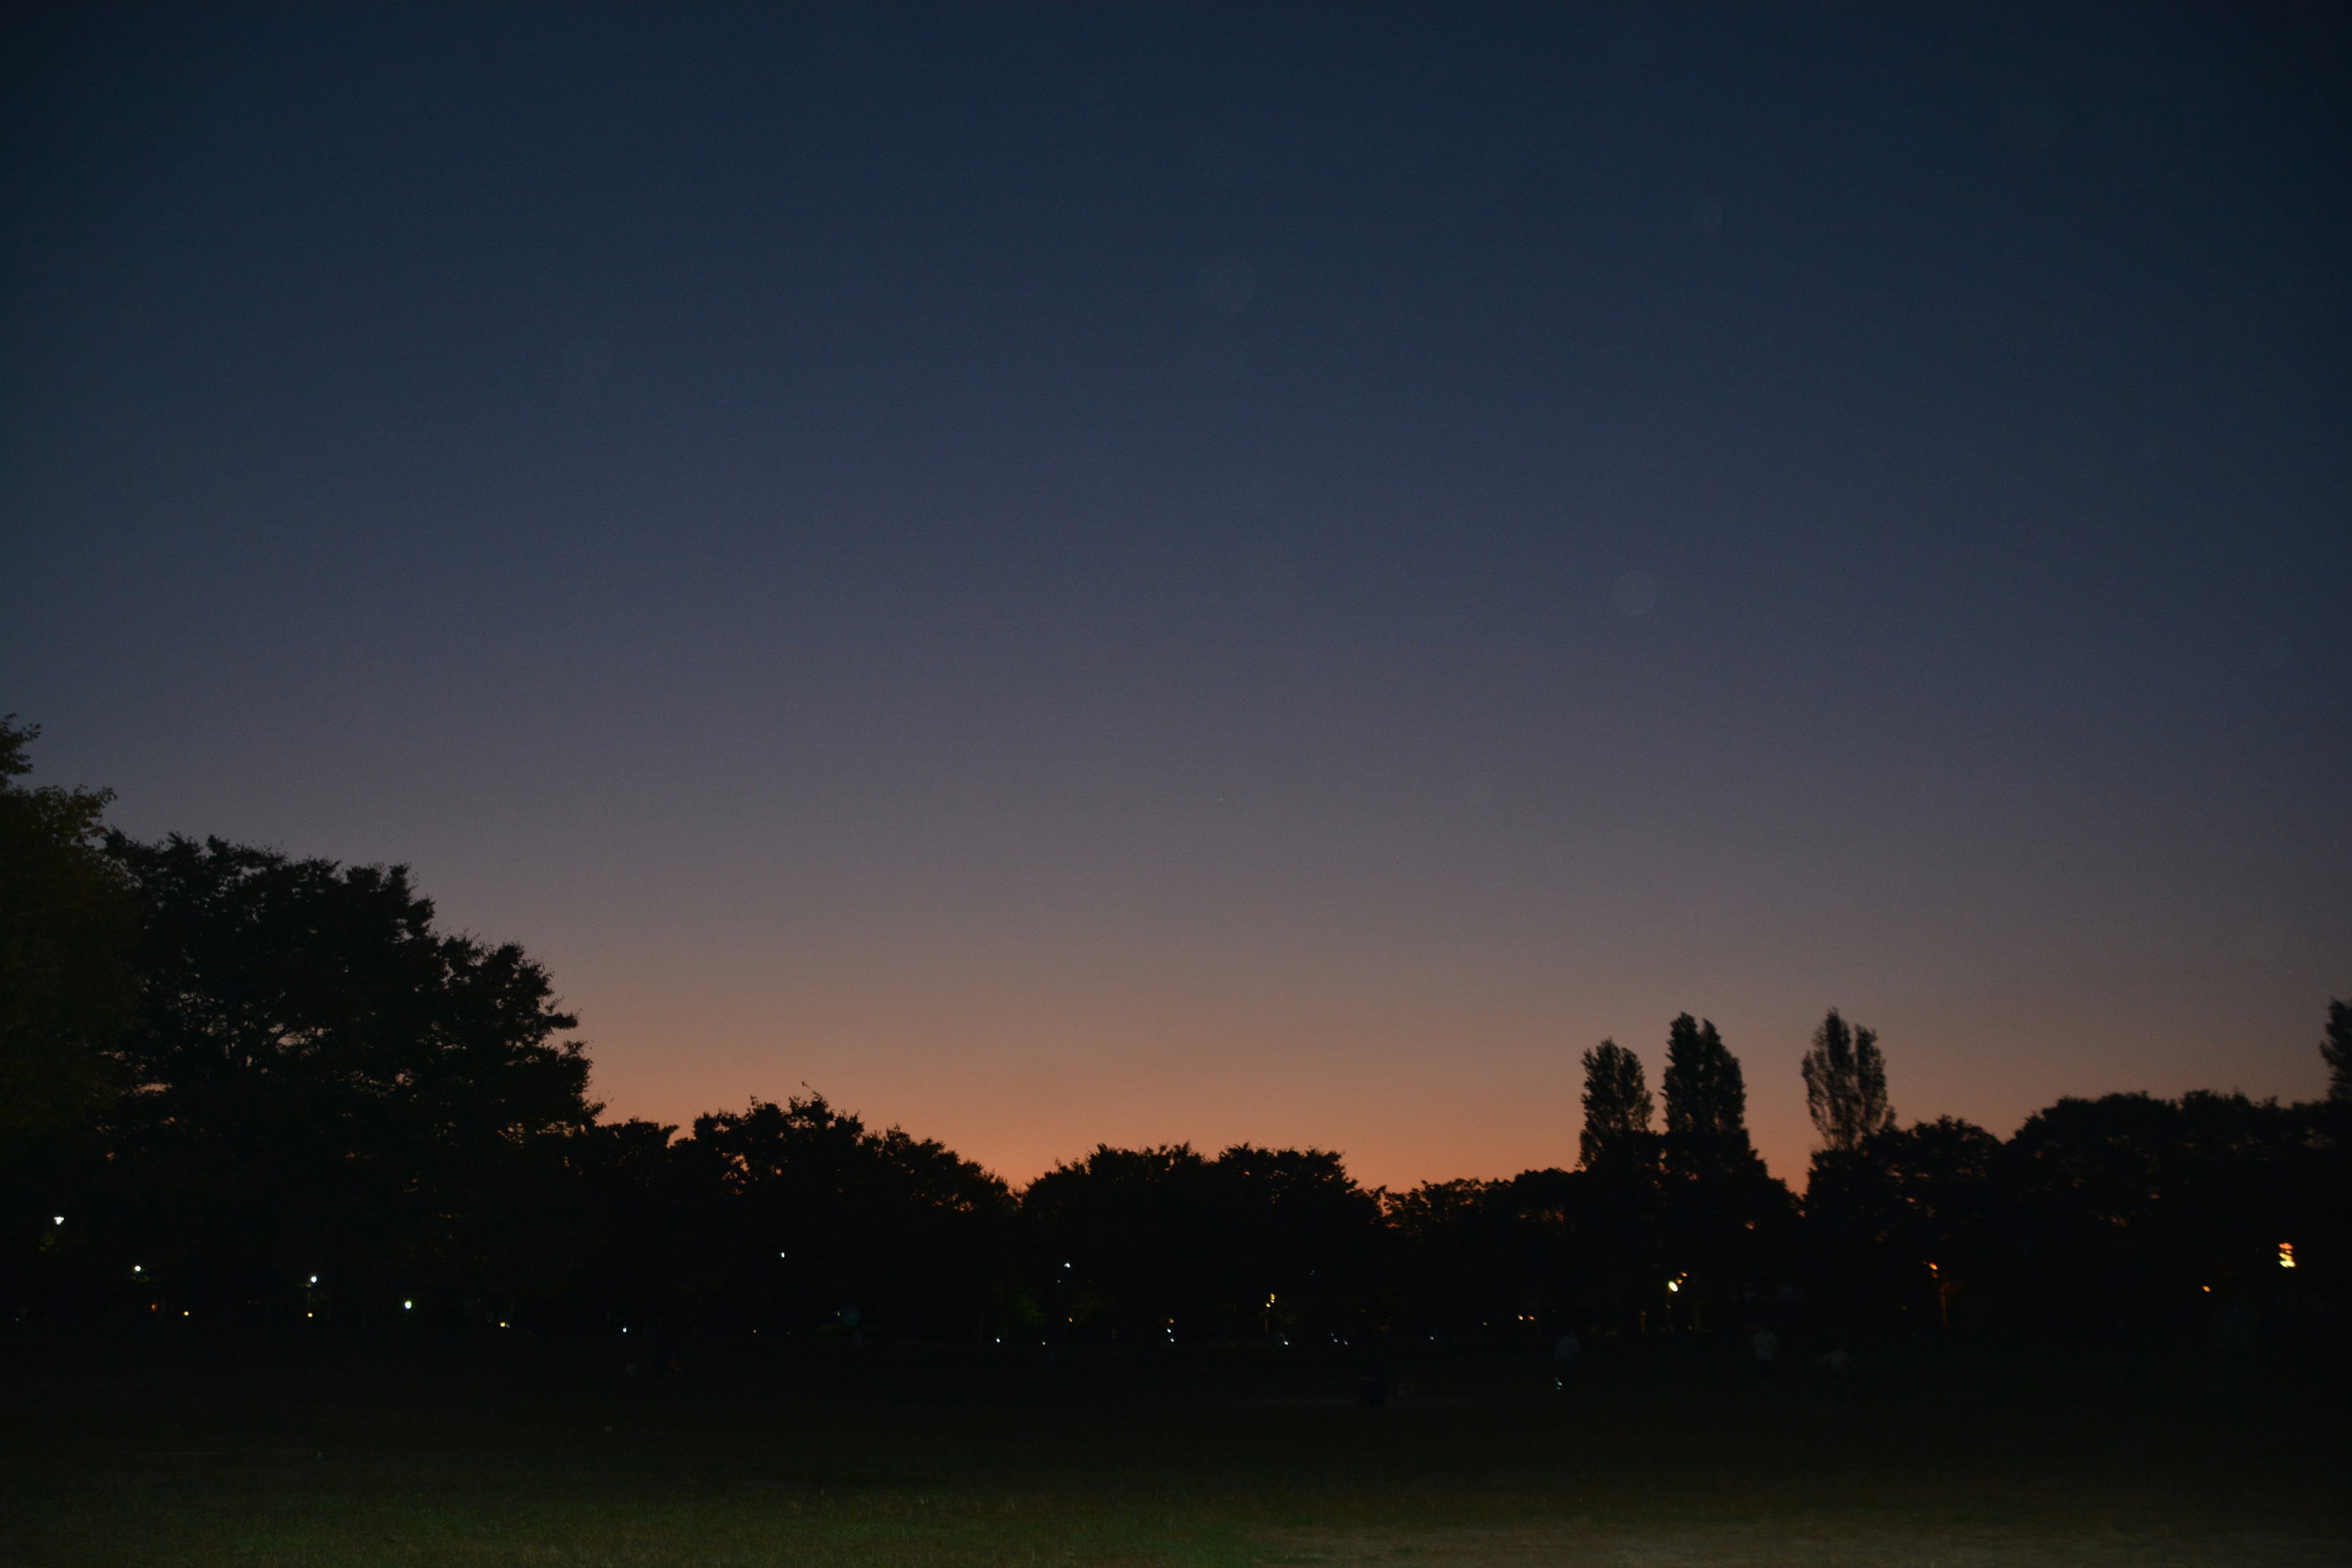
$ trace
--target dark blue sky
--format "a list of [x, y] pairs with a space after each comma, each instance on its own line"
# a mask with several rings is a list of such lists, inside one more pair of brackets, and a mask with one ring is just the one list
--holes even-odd
[[2216, 1086], [2309, 1097], [2326, 998], [2352, 992], [2352, 14], [2344, 9], [771, 9], [17, 10], [0, 46], [0, 706], [46, 726], [42, 774], [113, 784], [121, 823], [413, 865], [452, 923], [530, 944], [581, 1011], [614, 1111], [675, 1117], [810, 1084], [1024, 1176], [1099, 1139], [1320, 1142], [1389, 1183], [1572, 1161], [1578, 1052], [1610, 1033], [1657, 1060], [1674, 1011], [1708, 1014], [1748, 1063], [1759, 1140], [1784, 1175], [1805, 1157], [1797, 1051], [1831, 1003], [1883, 1030], [1899, 1110], [2011, 1125], [2057, 1093]]

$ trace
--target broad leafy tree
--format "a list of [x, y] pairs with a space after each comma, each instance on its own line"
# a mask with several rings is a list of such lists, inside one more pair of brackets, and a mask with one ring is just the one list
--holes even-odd
[[1055, 1338], [1087, 1333], [1165, 1341], [1172, 1332], [1195, 1340], [1217, 1331], [1222, 1299], [1222, 1246], [1209, 1162], [1187, 1143], [1135, 1149], [1101, 1145], [1076, 1162], [1060, 1163], [1029, 1184], [1022, 1201], [1034, 1290], [1023, 1304], [1043, 1331]]
[[1103, 1338], [1135, 1344], [1273, 1335], [1336, 1324], [1354, 1310], [1380, 1223], [1380, 1202], [1349, 1177], [1339, 1156], [1327, 1151], [1233, 1146], [1212, 1159], [1178, 1144], [1129, 1151], [1101, 1145], [1080, 1161], [1058, 1165], [1034, 1181], [1022, 1197], [1034, 1280], [1028, 1306], [1048, 1332]]
[[37, 728], [16, 726], [13, 715], [0, 721], [0, 1310], [74, 1310], [102, 1298], [106, 1276], [102, 1212], [82, 1200], [106, 1163], [100, 1124], [122, 1081], [114, 1053], [135, 1009], [138, 987], [126, 958], [135, 934], [133, 908], [124, 879], [102, 852], [101, 820], [109, 792], [22, 784]]
[[127, 1232], [159, 1289], [224, 1310], [269, 1309], [297, 1297], [350, 1318], [407, 1312], [496, 1316], [508, 1301], [548, 1289], [570, 1209], [569, 1147], [595, 1120], [585, 1092], [589, 1064], [543, 969], [519, 947], [442, 932], [403, 868], [352, 867], [212, 839], [140, 844], [116, 833], [107, 843], [140, 902], [141, 1009], [122, 1045], [131, 1085], [117, 1109], [121, 1200], [135, 1214]]
[[27, 749], [38, 728], [16, 726], [11, 715], [0, 720], [0, 1158], [6, 1151], [88, 1129], [110, 1100], [121, 1081], [111, 1054], [134, 1014], [138, 987], [126, 960], [135, 933], [133, 906], [121, 869], [102, 851], [102, 815], [112, 793], [56, 786], [26, 787], [16, 782], [31, 770]]
[[2000, 1152], [2008, 1225], [2015, 1248], [2011, 1293], [2021, 1316], [2091, 1336], [2122, 1324], [2160, 1319], [2199, 1321], [2218, 1300], [2263, 1296], [2290, 1280], [2277, 1267], [2281, 1241], [2326, 1254], [2308, 1239], [2325, 1229], [2341, 1235], [2344, 1222], [2326, 1206], [2328, 1151], [2315, 1145], [2308, 1110], [2199, 1091], [2174, 1102], [2136, 1093], [2061, 1100], [2030, 1119]]
[[1805, 1205], [1820, 1283], [1841, 1310], [1916, 1326], [1979, 1318], [1998, 1285], [2004, 1259], [2000, 1191], [2001, 1144], [1988, 1131], [1962, 1120], [1945, 1118], [1874, 1133], [1858, 1149], [1822, 1149], [1813, 1157]]
[[814, 1092], [778, 1103], [754, 1100], [744, 1112], [700, 1116], [680, 1155], [718, 1204], [701, 1268], [719, 1323], [798, 1327], [830, 1322], [847, 1328], [971, 1335], [1001, 1283], [992, 1265], [1004, 1251], [1011, 1197], [1002, 1181], [934, 1141], [917, 1139], [895, 1127], [877, 1132]]

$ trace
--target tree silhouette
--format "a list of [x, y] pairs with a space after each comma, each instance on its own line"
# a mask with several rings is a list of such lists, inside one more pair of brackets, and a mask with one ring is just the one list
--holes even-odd
[[1213, 1189], [1223, 1212], [1227, 1288], [1236, 1326], [1246, 1331], [1254, 1316], [1260, 1332], [1277, 1333], [1341, 1321], [1355, 1304], [1368, 1275], [1380, 1218], [1380, 1202], [1348, 1175], [1339, 1153], [1314, 1149], [1274, 1149], [1239, 1143], [1222, 1152], [1212, 1164]]
[[745, 1112], [700, 1116], [680, 1155], [719, 1191], [718, 1222], [705, 1262], [727, 1318], [738, 1324], [823, 1321], [856, 1308], [860, 1326], [968, 1330], [991, 1282], [988, 1263], [1012, 1210], [1010, 1195], [1001, 1180], [934, 1141], [917, 1139], [896, 1127], [877, 1132], [813, 1092], [778, 1104], [755, 1100]]
[[1804, 1210], [1819, 1253], [1816, 1270], [1843, 1305], [1883, 1319], [1912, 1311], [1914, 1322], [1948, 1321], [1953, 1302], [1983, 1285], [1997, 1263], [1995, 1194], [2001, 1145], [1988, 1131], [1949, 1117], [1874, 1133], [1860, 1148], [1818, 1150], [1812, 1159]]
[[671, 1125], [603, 1121], [585, 1096], [589, 1063], [543, 970], [519, 948], [443, 932], [403, 868], [350, 867], [210, 839], [142, 844], [101, 829], [105, 793], [21, 786], [33, 731], [0, 718], [0, 1312], [95, 1318], [185, 1303], [296, 1323], [317, 1318], [515, 1321], [648, 1334], [848, 1327], [934, 1339], [1030, 1332], [1139, 1345], [1400, 1331], [1457, 1341], [1533, 1343], [1559, 1327], [1735, 1329], [1762, 1313], [1824, 1325], [2095, 1337], [2127, 1323], [2202, 1334], [2217, 1300], [2268, 1314], [2283, 1333], [2344, 1295], [2352, 1238], [2352, 1002], [2331, 1001], [2322, 1042], [2330, 1100], [2291, 1107], [2213, 1093], [2060, 1100], [2005, 1142], [1950, 1118], [1896, 1131], [1876, 1036], [1829, 1010], [1802, 1061], [1809, 1109], [1822, 1136], [1802, 1211], [1750, 1145], [1742, 1071], [1712, 1022], [1680, 1014], [1668, 1028], [1662, 1135], [1640, 1058], [1609, 1039], [1585, 1053], [1580, 1168], [1366, 1192], [1328, 1150], [1099, 1147], [1019, 1194], [939, 1143], [866, 1123], [814, 1093]]
[[110, 1054], [135, 1012], [138, 990], [125, 959], [136, 931], [132, 902], [121, 870], [102, 853], [100, 818], [111, 792], [26, 787], [14, 782], [32, 767], [25, 752], [39, 729], [16, 726], [12, 713], [0, 720], [0, 1153], [80, 1130], [109, 1102], [120, 1080]]
[[1021, 1199], [1034, 1261], [1034, 1310], [1061, 1331], [1149, 1344], [1214, 1335], [1251, 1337], [1336, 1320], [1347, 1311], [1367, 1269], [1381, 1219], [1379, 1201], [1348, 1176], [1337, 1153], [1234, 1145], [1212, 1159], [1179, 1144], [1130, 1151], [1100, 1146], [1078, 1162], [1058, 1165], [1033, 1182]]
[[2329, 1069], [2329, 1100], [2340, 1103], [2352, 1103], [2352, 1004], [2343, 1000], [2331, 1000], [2325, 1032], [2320, 1049]]
[[1037, 1287], [1026, 1304], [1057, 1335], [1093, 1330], [1138, 1341], [1174, 1329], [1193, 1339], [1207, 1333], [1220, 1304], [1220, 1234], [1210, 1162], [1186, 1143], [1130, 1150], [1101, 1145], [1077, 1162], [1058, 1164], [1032, 1182], [1022, 1197], [1023, 1215], [1033, 1247], [1032, 1272]]
[[1747, 1173], [1757, 1162], [1746, 1124], [1744, 1078], [1738, 1063], [1724, 1045], [1712, 1021], [1697, 1021], [1685, 1012], [1670, 1025], [1667, 1063], [1663, 1079], [1666, 1121], [1665, 1166], [1669, 1174], [1694, 1180]]
[[1869, 1138], [1894, 1126], [1895, 1117], [1888, 1099], [1884, 1059], [1876, 1046], [1875, 1031], [1849, 1026], [1833, 1006], [1814, 1034], [1812, 1045], [1801, 1062], [1809, 1111], [1827, 1148], [1843, 1151], [1859, 1149]]
[[1785, 1185], [1771, 1177], [1752, 1147], [1746, 1123], [1743, 1072], [1713, 1025], [1683, 1013], [1670, 1026], [1664, 1087], [1666, 1117], [1659, 1224], [1672, 1273], [1678, 1277], [1677, 1305], [1696, 1321], [1771, 1285], [1769, 1253], [1787, 1235], [1795, 1210]]
[[1642, 1062], [1633, 1052], [1606, 1038], [1582, 1057], [1586, 1078], [1582, 1099], [1585, 1121], [1580, 1137], [1580, 1163], [1591, 1171], [1645, 1169], [1655, 1163], [1655, 1136], [1651, 1128], [1654, 1105]]
[[542, 968], [518, 948], [439, 932], [403, 868], [352, 868], [212, 839], [142, 844], [110, 834], [109, 853], [127, 870], [142, 908], [136, 962], [144, 987], [139, 1015], [122, 1047], [136, 1084], [116, 1110], [121, 1173], [149, 1270], [175, 1277], [178, 1289], [236, 1305], [283, 1299], [314, 1273], [336, 1292], [339, 1310], [365, 1314], [395, 1300], [425, 1297], [436, 1312], [470, 1298], [482, 1305], [538, 1289], [562, 1231], [549, 1217], [568, 1205], [568, 1141], [588, 1130], [600, 1109], [585, 1100], [588, 1061]]

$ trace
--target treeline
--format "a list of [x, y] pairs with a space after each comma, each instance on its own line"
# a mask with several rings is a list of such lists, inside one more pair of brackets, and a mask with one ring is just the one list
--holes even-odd
[[1830, 1011], [1802, 1067], [1821, 1146], [1801, 1198], [1768, 1173], [1748, 1142], [1743, 1071], [1713, 1023], [1684, 1016], [1667, 1026], [1661, 1118], [1640, 1057], [1611, 1041], [1588, 1051], [1577, 1166], [1390, 1192], [1361, 1187], [1328, 1151], [1103, 1147], [1016, 1190], [937, 1142], [868, 1126], [814, 1094], [698, 1118], [689, 1129], [604, 1119], [547, 973], [520, 949], [444, 932], [402, 868], [349, 867], [209, 839], [142, 843], [103, 827], [104, 794], [23, 786], [30, 731], [0, 724], [0, 1310], [20, 1317], [369, 1325], [434, 1322], [560, 1331], [875, 1335], [1015, 1343], [1517, 1340], [1811, 1325], [1835, 1335], [1904, 1332], [2040, 1339], [2229, 1335], [2318, 1319], [2343, 1299], [2352, 1208], [2352, 1006], [2333, 1003], [2324, 1027], [2330, 1099], [2290, 1107], [2225, 1094], [2061, 1100], [2004, 1141], [1957, 1119], [1898, 1124], [1876, 1036]]

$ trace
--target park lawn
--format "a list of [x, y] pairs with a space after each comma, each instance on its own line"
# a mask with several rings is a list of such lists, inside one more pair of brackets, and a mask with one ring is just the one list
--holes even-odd
[[480, 1565], [1129, 1563], [1143, 1564], [2320, 1563], [2352, 1560], [2340, 1380], [2261, 1367], [1979, 1365], [1890, 1371], [1850, 1387], [1624, 1368], [1558, 1394], [1527, 1362], [1434, 1359], [1397, 1371], [1401, 1398], [1381, 1411], [1349, 1403], [1345, 1364], [1239, 1355], [1177, 1363], [995, 1361], [885, 1350], [757, 1356], [739, 1347], [695, 1347], [675, 1377], [625, 1376], [608, 1346], [207, 1351], [83, 1343], [9, 1347], [0, 1468], [0, 1556], [22, 1563]]

